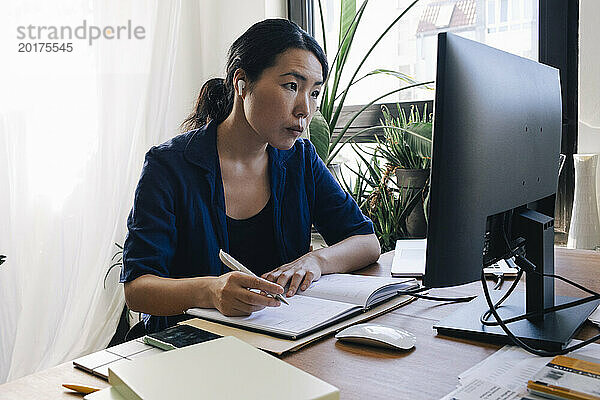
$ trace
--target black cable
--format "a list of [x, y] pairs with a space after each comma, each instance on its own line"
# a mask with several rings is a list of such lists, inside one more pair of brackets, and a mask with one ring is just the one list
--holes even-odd
[[[523, 244], [512, 250], [506, 231], [507, 227], [512, 230], [511, 225], [509, 222], [512, 217], [513, 210], [503, 213], [502, 229], [503, 237], [506, 245], [507, 251], [506, 255], [509, 255], [504, 259], [509, 259], [515, 256], [516, 252], [522, 249]], [[502, 297], [492, 306], [496, 309], [507, 299], [517, 286], [523, 274], [523, 269], [518, 268], [518, 272], [511, 286]], [[495, 326], [500, 325], [496, 322], [491, 322], [487, 320], [491, 314], [491, 310], [489, 309], [480, 316], [480, 321], [483, 325], [490, 326]], [[494, 288], [498, 287], [498, 283]]]
[[[583, 304], [587, 303], [594, 300], [598, 300], [600, 297], [591, 296], [589, 297], [583, 298], [570, 302], [565, 303], [544, 309], [543, 311], [530, 312], [504, 320], [502, 321], [506, 324], [526, 319], [532, 317], [539, 317], [545, 314], [552, 312], [570, 308]], [[484, 324], [490, 326], [496, 326], [501, 325], [497, 322], [484, 321]], [[490, 311], [488, 310], [486, 313]]]
[[500, 290], [504, 281], [504, 274], [502, 273], [498, 274], [496, 274], [497, 278], [497, 280], [493, 290]]
[[[540, 312], [531, 312], [507, 319], [503, 320], [505, 324], [514, 322], [532, 317], [541, 316], [548, 313], [577, 306], [591, 301], [600, 299], [600, 294], [564, 277], [552, 274], [545, 274], [537, 272], [532, 268], [535, 268], [534, 264], [524, 257], [520, 255], [516, 255], [515, 258], [519, 263], [520, 266], [525, 266], [525, 268], [520, 269], [519, 279], [522, 274], [523, 270], [545, 277], [551, 277], [562, 280], [578, 288], [591, 294], [591, 296], [547, 308]], [[490, 315], [490, 310], [487, 310], [480, 318], [481, 323], [488, 326], [496, 326], [501, 325], [497, 322], [493, 322], [487, 321]], [[506, 294], [495, 306], [497, 308], [507, 296]], [[514, 282], [518, 282], [517, 278]]]
[[559, 275], [541, 273], [535, 270], [535, 265], [528, 260], [528, 259], [518, 253], [515, 257], [515, 261], [520, 261], [523, 265], [520, 265], [521, 268], [525, 269], [526, 272], [530, 272], [543, 277], [549, 277], [561, 280], [579, 289], [588, 293], [596, 296], [600, 296], [600, 293], [594, 291], [566, 278]]
[[[552, 274], [546, 274], [535, 271], [535, 265], [526, 258], [520, 254], [515, 254], [515, 260], [520, 268], [517, 276], [511, 287], [499, 301], [494, 306], [496, 310], [513, 290], [520, 279], [522, 275], [523, 271], [533, 273], [543, 277], [550, 277], [559, 279], [580, 289], [592, 295], [592, 296], [576, 300], [559, 305], [547, 308], [540, 312], [530, 312], [501, 321], [506, 324], [533, 317], [544, 315], [548, 313], [577, 306], [595, 300], [600, 299], [600, 293], [594, 291], [584, 287], [577, 283], [561, 276]], [[489, 309], [480, 316], [480, 321], [483, 325], [490, 326], [500, 326], [499, 321], [493, 322], [487, 320], [490, 316], [492, 310]], [[520, 249], [514, 249], [515, 252]]]
[[[512, 209], [506, 213], [505, 214], [505, 219], [506, 223], [505, 225], [508, 229], [508, 237], [511, 237], [512, 233], [512, 223], [511, 223], [514, 213], [514, 209]], [[507, 234], [506, 233], [506, 229], [503, 229], [504, 235], [508, 245], [509, 251], [511, 248], [510, 244], [508, 244]], [[508, 218], [507, 216], [508, 213]]]
[[580, 343], [555, 352], [537, 349], [531, 347], [515, 336], [508, 328], [495, 309], [491, 298], [489, 292], [485, 278], [485, 275], [482, 269], [481, 280], [485, 297], [491, 312], [494, 316], [499, 325], [507, 336], [516, 344], [525, 350], [533, 354], [546, 357], [552, 357], [566, 354], [572, 351], [583, 347], [600, 339], [600, 334], [593, 337]]
[[413, 297], [427, 300], [447, 302], [468, 302], [472, 300], [478, 296], [454, 297], [442, 297], [423, 295], [417, 294], [424, 291], [431, 290], [427, 287], [421, 287], [415, 290], [403, 291], [398, 291], [398, 295], [408, 295]]
[[[510, 295], [514, 290], [517, 286], [523, 274], [523, 270], [520, 269], [511, 286], [501, 298], [493, 305], [496, 310]], [[488, 309], [487, 311], [483, 313], [480, 317], [480, 322], [484, 325], [488, 326], [492, 326], [497, 325], [497, 323], [488, 321], [487, 320], [492, 312]]]
[[457, 302], [455, 303], [464, 302], [468, 302], [476, 298], [477, 296], [454, 297], [445, 297], [429, 296], [425, 295], [413, 294], [408, 293], [408, 295], [410, 295], [414, 297], [423, 299], [428, 300], [444, 302]]
[[[481, 324], [500, 326], [504, 332], [514, 343], [530, 353], [541, 356], [550, 357], [566, 354], [570, 352], [583, 347], [600, 339], [600, 334], [593, 337], [580, 343], [555, 352], [537, 349], [530, 346], [515, 336], [508, 328], [505, 324], [536, 316], [541, 316], [547, 313], [573, 307], [577, 305], [586, 303], [600, 298], [600, 294], [577, 283], [561, 276], [553, 274], [547, 274], [536, 271], [536, 266], [528, 260], [525, 256], [520, 253], [524, 252], [522, 245], [512, 250], [506, 231], [507, 213], [504, 214], [503, 235], [508, 251], [515, 257], [515, 261], [519, 267], [519, 273], [513, 284], [501, 299], [495, 304], [492, 303], [483, 268], [481, 274], [481, 281], [484, 293], [489, 309], [480, 318]], [[561, 280], [592, 295], [591, 296], [545, 309], [541, 312], [531, 312], [515, 317], [504, 320], [498, 314], [497, 309], [501, 304], [515, 288], [522, 275], [523, 271], [536, 274], [543, 277], [549, 277]], [[497, 321], [495, 322], [486, 321], [491, 313]], [[511, 214], [508, 219], [512, 218], [512, 209]], [[512, 224], [508, 224], [510, 229]]]
[[429, 290], [429, 288], [423, 286], [416, 289], [414, 289], [403, 291], [398, 291], [399, 294], [406, 295], [417, 293], [418, 293]]

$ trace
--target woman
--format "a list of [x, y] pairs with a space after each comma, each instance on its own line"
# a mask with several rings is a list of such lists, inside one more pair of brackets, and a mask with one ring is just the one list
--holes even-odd
[[[296, 25], [284, 19], [270, 19], [255, 24], [233, 43], [228, 55], [227, 78], [208, 81], [202, 88], [195, 111], [184, 123], [191, 130], [151, 149], [147, 154], [128, 222], [128, 233], [124, 249], [124, 266], [120, 281], [125, 283], [125, 297], [130, 308], [145, 313], [146, 330], [151, 332], [163, 329], [180, 320], [182, 311], [193, 307], [216, 308], [226, 315], [246, 315], [266, 307], [278, 307], [280, 302], [266, 293], [277, 294], [294, 295], [298, 289], [305, 289], [323, 274], [350, 271], [377, 261], [380, 248], [370, 220], [361, 213], [353, 199], [341, 189], [317, 155], [311, 142], [298, 138], [310, 122], [316, 109], [319, 92], [328, 72], [326, 56], [314, 39]], [[217, 257], [221, 248], [262, 277], [257, 278], [228, 270]], [[309, 251], [312, 223], [330, 246], [316, 251]]]

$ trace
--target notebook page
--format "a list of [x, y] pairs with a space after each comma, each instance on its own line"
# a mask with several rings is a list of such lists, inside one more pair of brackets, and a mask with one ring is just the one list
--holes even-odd
[[312, 283], [308, 289], [299, 293], [303, 296], [308, 296], [354, 304], [364, 307], [370, 295], [380, 287], [390, 284], [398, 284], [405, 282], [414, 281], [411, 279], [403, 279], [383, 277], [343, 274], [332, 274], [323, 276], [317, 281]]
[[267, 307], [248, 316], [238, 317], [229, 317], [222, 315], [217, 309], [206, 309], [196, 308], [185, 311], [188, 314], [215, 321], [222, 322], [259, 329], [264, 329], [269, 331], [296, 335], [328, 321], [334, 317], [343, 314], [357, 307], [351, 304], [302, 296], [294, 296], [286, 299], [290, 306], [283, 304], [278, 307]]

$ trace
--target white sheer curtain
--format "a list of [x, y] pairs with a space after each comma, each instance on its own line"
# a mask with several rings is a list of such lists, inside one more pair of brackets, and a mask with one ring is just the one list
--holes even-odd
[[114, 2], [112, 7], [102, 2], [66, 1], [59, 5], [25, 1], [14, 7], [10, 25], [55, 24], [79, 26], [85, 18], [88, 25], [122, 25], [130, 21], [146, 28], [146, 39], [97, 42], [91, 47], [84, 41], [74, 41], [72, 54], [24, 54], [12, 55], [10, 69], [2, 74], [3, 95], [0, 115], [0, 227], [0, 253], [7, 255], [7, 262], [0, 267], [0, 383], [104, 347], [113, 335], [124, 302], [121, 285], [116, 284], [118, 272], [111, 274], [107, 287], [103, 289], [103, 278], [115, 249], [114, 242], [123, 242], [125, 221], [145, 149], [175, 134], [177, 125], [166, 116], [172, 100], [183, 94], [173, 89], [182, 12], [190, 8], [197, 13], [197, 3], [165, 2]]
[[[124, 302], [116, 268], [110, 275], [104, 289], [103, 278], [116, 248], [113, 243], [122, 243], [126, 232], [125, 224], [145, 153], [152, 145], [162, 142], [178, 133], [178, 126], [190, 110], [202, 82], [213, 76], [222, 76], [226, 50], [233, 40], [253, 23], [266, 17], [285, 16], [285, 0], [222, 1], [202, 0], [140, 1], [64, 0], [53, 2], [25, 1], [0, 4], [0, 51], [4, 58], [0, 66], [0, 253], [8, 257], [0, 268], [0, 383], [46, 368], [105, 347], [114, 333]], [[129, 19], [134, 26], [144, 26], [146, 35], [142, 40], [100, 40], [89, 47], [85, 41], [73, 41], [74, 52], [67, 54], [17, 53], [16, 26], [36, 25], [80, 26], [85, 18], [88, 25], [126, 25]]]

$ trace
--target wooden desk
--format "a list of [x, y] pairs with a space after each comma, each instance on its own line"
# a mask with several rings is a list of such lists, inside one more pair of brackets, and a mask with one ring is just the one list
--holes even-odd
[[[453, 390], [458, 383], [457, 375], [496, 351], [501, 346], [438, 336], [432, 328], [434, 322], [458, 308], [461, 304], [444, 304], [422, 300], [418, 300], [395, 311], [377, 318], [376, 322], [404, 328], [416, 334], [417, 346], [409, 352], [397, 352], [376, 348], [339, 343], [331, 336], [299, 351], [283, 356], [284, 360], [340, 388], [342, 399], [438, 399]], [[74, 368], [70, 362], [0, 385], [0, 399], [75, 399], [83, 397], [62, 389], [61, 383], [79, 383], [102, 387], [108, 386], [107, 382]], [[600, 254], [592, 251], [579, 251], [556, 248], [556, 272], [596, 290], [600, 290]], [[358, 272], [370, 275], [389, 276], [393, 253], [385, 253], [379, 262]], [[450, 289], [434, 290], [432, 294], [456, 295], [481, 294], [479, 282]], [[583, 296], [577, 290], [557, 281], [557, 292], [562, 295]], [[577, 338], [587, 338], [599, 331], [588, 322]]]

